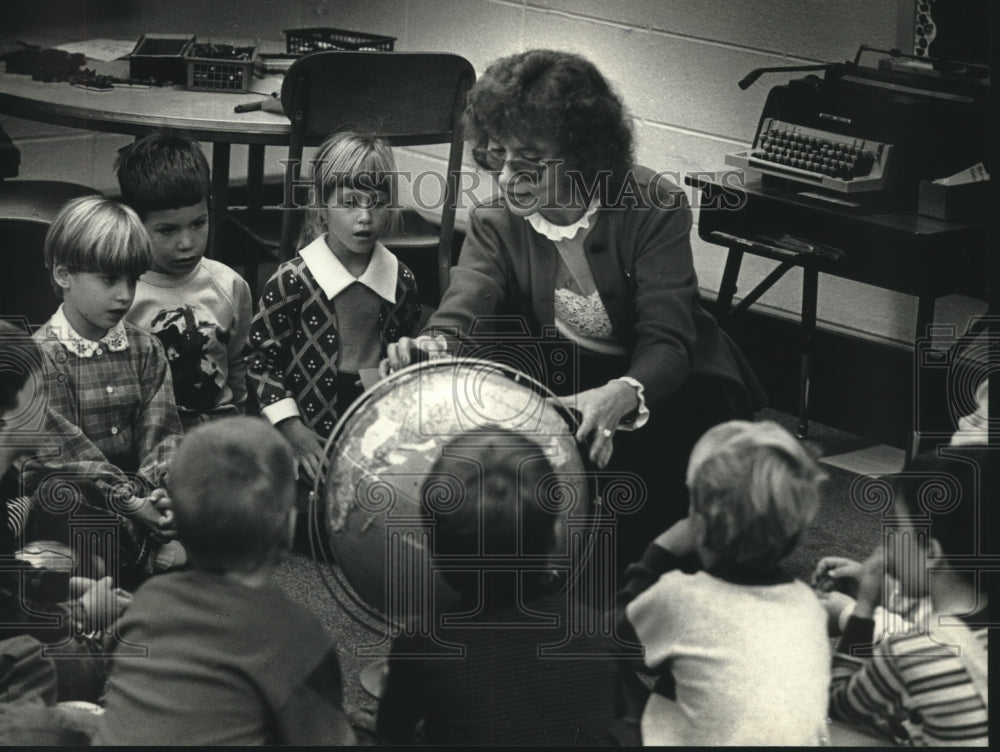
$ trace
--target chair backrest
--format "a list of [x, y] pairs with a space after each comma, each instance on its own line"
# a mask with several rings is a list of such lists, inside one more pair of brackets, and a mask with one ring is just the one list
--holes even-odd
[[[392, 146], [450, 143], [438, 255], [438, 272], [442, 290], [446, 289], [451, 263], [456, 201], [463, 146], [462, 119], [467, 93], [476, 78], [472, 65], [460, 56], [443, 53], [413, 52], [323, 51], [302, 56], [286, 72], [281, 94], [282, 105], [291, 122], [289, 155], [290, 169], [286, 171], [286, 208], [292, 196], [293, 181], [299, 180], [303, 147], [318, 144], [334, 131], [353, 130], [384, 138]], [[295, 249], [290, 212], [286, 212], [283, 223], [280, 253], [282, 260], [290, 258]]]
[[51, 285], [48, 271], [44, 265], [43, 252], [44, 240], [49, 227], [61, 208], [67, 201], [81, 196], [99, 193], [95, 188], [67, 182], [17, 179], [0, 181], [0, 237], [3, 241], [0, 251], [0, 316], [23, 316], [33, 325], [41, 325], [54, 313], [60, 302]]

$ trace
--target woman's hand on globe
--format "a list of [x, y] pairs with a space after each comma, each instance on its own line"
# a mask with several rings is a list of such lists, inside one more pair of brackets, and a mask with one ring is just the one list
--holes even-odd
[[387, 356], [379, 364], [379, 376], [384, 377], [388, 374], [406, 367], [417, 361], [418, 351], [426, 352], [426, 359], [433, 360], [446, 356], [448, 351], [447, 340], [442, 336], [423, 335], [415, 338], [403, 337], [387, 346]]
[[582, 444], [590, 443], [589, 459], [601, 469], [608, 464], [613, 452], [613, 435], [623, 418], [638, 409], [638, 398], [635, 389], [625, 381], [613, 380], [602, 386], [581, 392], [566, 401], [571, 405], [575, 405], [581, 416], [580, 422], [575, 439]]

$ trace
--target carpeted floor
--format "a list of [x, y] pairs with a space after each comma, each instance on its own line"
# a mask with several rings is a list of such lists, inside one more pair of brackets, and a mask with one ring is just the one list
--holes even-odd
[[[364, 732], [373, 730], [377, 700], [363, 688], [360, 680], [361, 672], [373, 663], [372, 648], [381, 645], [388, 649], [387, 629], [384, 623], [362, 607], [336, 568], [299, 554], [291, 554], [276, 572], [278, 582], [294, 598], [315, 612], [321, 619], [337, 643], [343, 672], [347, 711], [361, 732], [363, 742], [372, 741]], [[861, 560], [869, 554], [880, 539], [879, 515], [865, 509], [864, 505], [852, 499], [852, 487], [860, 476], [849, 470], [829, 465], [823, 465], [829, 477], [824, 487], [823, 500], [818, 515], [797, 549], [787, 560], [787, 567], [796, 576], [807, 581], [818, 559], [825, 555], [834, 554]], [[817, 457], [838, 456], [870, 447], [872, 443], [813, 423], [806, 443]], [[764, 411], [757, 417], [777, 421], [793, 432], [796, 425], [795, 417], [772, 411]], [[363, 648], [367, 656], [359, 655]]]
[[356, 597], [342, 581], [336, 567], [322, 563], [301, 554], [293, 553], [277, 568], [275, 579], [290, 596], [317, 614], [336, 642], [344, 682], [345, 708], [358, 730], [373, 730], [377, 700], [362, 687], [359, 675], [374, 659], [357, 655], [361, 648], [385, 642], [388, 629], [369, 618], [356, 604]]

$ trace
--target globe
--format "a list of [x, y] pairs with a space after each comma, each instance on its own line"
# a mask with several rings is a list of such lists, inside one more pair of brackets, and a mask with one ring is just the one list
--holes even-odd
[[[351, 405], [336, 425], [327, 445], [328, 467], [321, 510], [339, 570], [366, 606], [379, 614], [399, 615], [430, 595], [431, 584], [425, 577], [429, 556], [426, 520], [421, 503], [422, 489], [428, 472], [441, 455], [444, 446], [468, 430], [481, 429], [514, 432], [531, 438], [550, 462], [555, 473], [544, 491], [544, 502], [561, 516], [556, 535], [560, 546], [566, 546], [568, 525], [586, 524], [593, 504], [584, 463], [574, 437], [572, 418], [552, 401], [545, 387], [506, 365], [472, 359], [446, 359], [414, 364], [381, 380]], [[437, 504], [448, 505], [451, 491], [445, 486], [432, 489]]]

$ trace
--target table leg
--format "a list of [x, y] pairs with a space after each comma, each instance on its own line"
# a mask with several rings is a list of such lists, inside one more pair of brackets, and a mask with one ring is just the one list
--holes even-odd
[[816, 327], [818, 288], [818, 273], [815, 267], [807, 264], [803, 268], [802, 309], [801, 314], [801, 332], [802, 336], [800, 370], [799, 418], [798, 435], [800, 439], [808, 436], [808, 415], [809, 393], [811, 378], [811, 360], [814, 336]]
[[263, 205], [263, 191], [265, 146], [261, 144], [250, 144], [248, 151], [248, 166], [247, 193], [246, 201], [249, 211], [259, 211]]
[[918, 307], [916, 321], [915, 342], [926, 340], [929, 336], [929, 327], [933, 324], [935, 308], [935, 298], [930, 296], [920, 296], [918, 299]]
[[743, 251], [734, 247], [730, 247], [728, 253], [721, 283], [717, 298], [716, 317], [720, 323], [724, 323], [730, 314], [733, 299], [737, 289], [737, 281], [744, 253]]
[[216, 141], [213, 145], [212, 166], [212, 195], [210, 237], [210, 257], [214, 257], [217, 253], [216, 245], [219, 229], [228, 209], [228, 195], [230, 160], [230, 144]]
[[[918, 301], [918, 307], [916, 319], [914, 339], [914, 369], [922, 368], [915, 355], [920, 351], [917, 343], [931, 338], [929, 327], [933, 324], [936, 298], [929, 296], [919, 296]], [[913, 396], [914, 404], [913, 417], [911, 417], [911, 428], [906, 449], [906, 458], [913, 458], [918, 452], [920, 445], [920, 427], [917, 423], [916, 416], [916, 406], [921, 399], [921, 395], [915, 392]]]
[[790, 260], [782, 262], [769, 273], [766, 278], [755, 286], [749, 293], [744, 296], [738, 304], [730, 309], [728, 315], [731, 318], [748, 309], [769, 290], [771, 289], [782, 276], [796, 265], [794, 261]]

